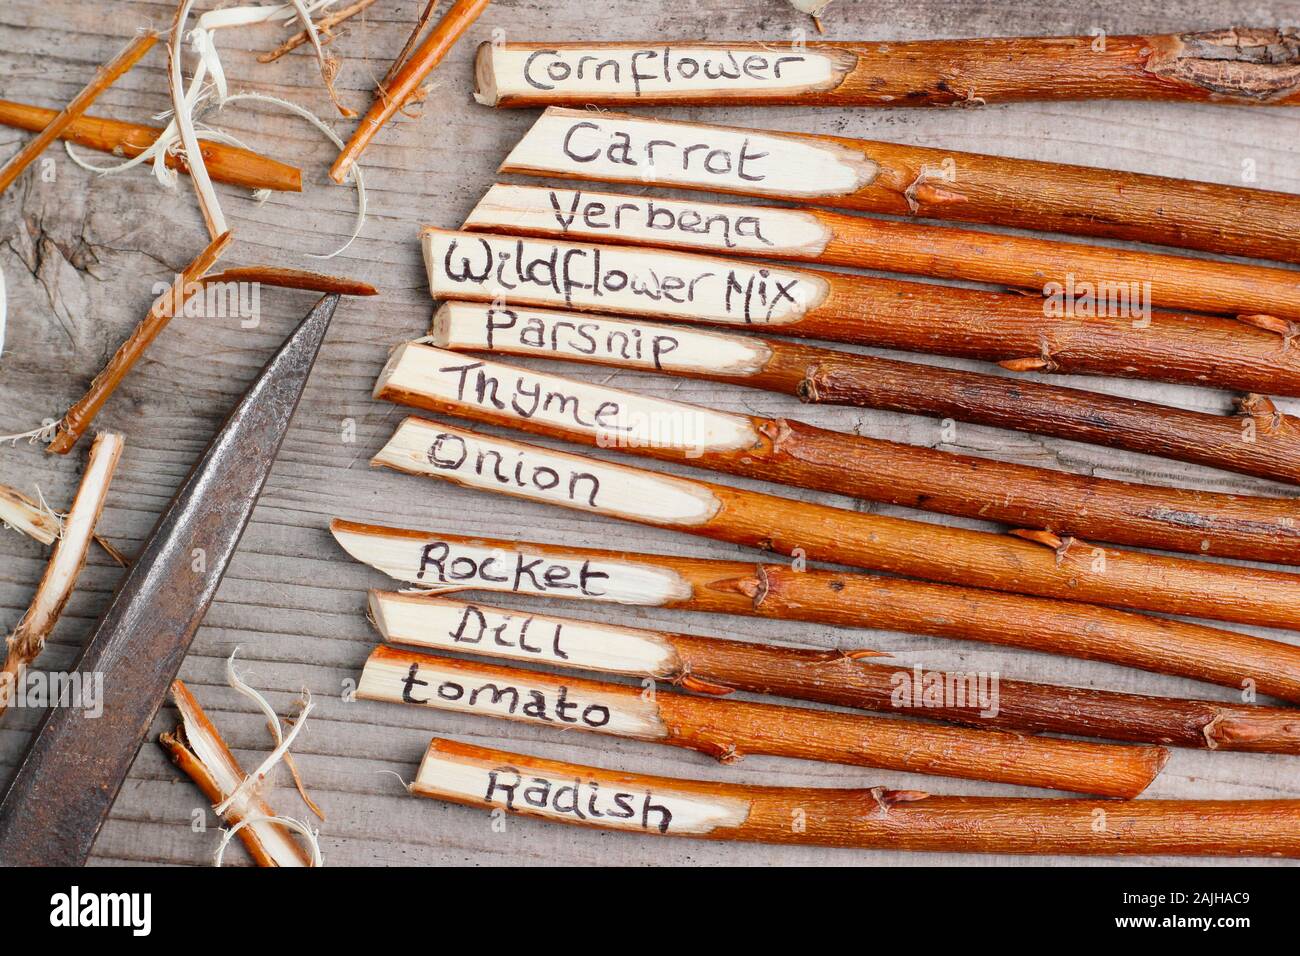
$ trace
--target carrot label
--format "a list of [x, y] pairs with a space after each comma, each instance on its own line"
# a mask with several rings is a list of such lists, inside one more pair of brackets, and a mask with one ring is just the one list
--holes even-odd
[[670, 643], [651, 632], [571, 619], [562, 619], [439, 598], [376, 592], [370, 596], [370, 613], [380, 632], [388, 642], [520, 660], [536, 660], [554, 664], [619, 673], [668, 675], [672, 672], [676, 654]]
[[601, 99], [607, 101], [672, 98], [685, 100], [729, 95], [784, 95], [829, 90], [838, 86], [857, 59], [851, 54], [773, 46], [770, 50], [753, 47], [646, 45], [538, 47], [484, 44], [478, 55], [476, 100], [486, 105], [540, 101]]
[[392, 534], [381, 529], [368, 530], [346, 525], [332, 528], [335, 538], [349, 554], [396, 579], [432, 591], [479, 590], [656, 606], [690, 598], [691, 586], [675, 572], [649, 564], [615, 560], [580, 560], [476, 544], [432, 535], [425, 537]]
[[662, 250], [598, 246], [450, 231], [424, 227], [422, 241], [431, 293], [437, 299], [472, 299], [673, 317], [733, 324], [779, 325], [795, 322], [824, 302], [829, 294], [829, 282], [814, 273]]
[[833, 143], [757, 131], [551, 107], [547, 109], [509, 155], [501, 171], [549, 174], [593, 180], [707, 188], [715, 191], [787, 197], [820, 197], [850, 195], [873, 182], [880, 173], [879, 165], [862, 154]]
[[585, 314], [450, 301], [441, 305], [434, 318], [429, 337], [439, 346], [452, 349], [564, 358], [658, 371], [717, 374], [731, 374], [742, 379], [760, 372], [771, 358], [771, 348], [761, 340], [743, 336]]
[[602, 242], [620, 242], [679, 247], [714, 252], [732, 251], [765, 256], [792, 255], [814, 259], [822, 253], [832, 233], [810, 213], [791, 209], [741, 206], [581, 190], [494, 184], [465, 221], [464, 229], [564, 237]]
[[640, 739], [661, 739], [668, 734], [652, 698], [643, 697], [638, 689], [630, 688], [622, 692], [608, 692], [585, 688], [577, 690], [540, 672], [483, 668], [456, 660], [400, 653], [379, 647], [366, 662], [356, 691], [361, 699], [411, 704], [449, 711], [553, 725], [558, 729], [580, 729]]
[[659, 474], [483, 435], [441, 424], [412, 418], [404, 421], [373, 461], [405, 472], [440, 478], [467, 487], [608, 515], [671, 525], [698, 525], [707, 522], [720, 509], [720, 503], [706, 487]]
[[593, 436], [601, 447], [673, 448], [693, 458], [707, 451], [729, 451], [751, 448], [760, 440], [752, 422], [746, 417], [622, 391], [417, 344], [409, 344], [396, 351], [380, 376], [375, 395], [387, 398], [417, 397], [440, 410], [472, 418], [539, 424]]
[[420, 795], [452, 799], [472, 805], [504, 808], [513, 812], [567, 822], [658, 834], [702, 835], [723, 827], [737, 827], [744, 823], [749, 813], [749, 801], [728, 797], [699, 795], [656, 786], [652, 789], [608, 775], [562, 776], [537, 769], [463, 755], [453, 755], [430, 749], [423, 761], [411, 790]]

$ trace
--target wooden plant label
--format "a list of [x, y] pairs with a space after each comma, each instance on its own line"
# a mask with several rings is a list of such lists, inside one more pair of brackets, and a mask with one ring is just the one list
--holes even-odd
[[456, 652], [480, 654], [614, 673], [663, 676], [673, 674], [677, 655], [670, 642], [651, 631], [503, 609], [435, 597], [373, 591], [369, 601], [370, 616], [387, 642]]
[[861, 153], [827, 141], [818, 141], [767, 132], [552, 107], [546, 110], [508, 156], [502, 169], [544, 175], [548, 174], [607, 181], [680, 186], [746, 194], [806, 198], [850, 195], [876, 181], [881, 166]]
[[743, 254], [817, 260], [833, 236], [832, 230], [813, 213], [794, 209], [714, 203], [705, 201], [665, 199], [654, 196], [617, 194], [577, 189], [493, 184], [464, 222], [466, 230], [581, 239], [602, 242], [671, 246], [717, 253], [732, 251]]
[[409, 473], [435, 477], [468, 487], [611, 516], [656, 522], [669, 526], [700, 526], [716, 515], [722, 504], [706, 489], [696, 484], [656, 473], [489, 436], [435, 422], [408, 417], [372, 461]]
[[478, 748], [460, 748], [449, 741], [438, 741], [425, 755], [410, 791], [418, 795], [455, 800], [472, 806], [501, 807], [513, 812], [561, 821], [662, 835], [704, 835], [717, 829], [741, 826], [749, 815], [749, 801], [737, 797], [696, 793], [657, 785], [647, 786], [608, 771], [586, 768], [584, 773], [575, 777], [488, 756]]
[[602, 447], [672, 448], [695, 458], [706, 451], [727, 452], [753, 447], [759, 439], [750, 418], [604, 387], [413, 343], [396, 350], [378, 379], [375, 396], [400, 401], [412, 395], [450, 411], [480, 409], [485, 413], [593, 435]]
[[578, 44], [484, 44], [478, 47], [475, 100], [489, 106], [569, 101], [577, 104], [591, 101], [635, 103], [643, 98], [688, 101], [694, 98], [712, 101], [731, 96], [749, 100], [766, 96], [785, 96], [835, 89], [853, 67], [857, 58], [848, 51], [816, 50], [774, 44], [767, 49], [755, 44], [601, 44], [593, 46]]
[[693, 592], [690, 583], [674, 570], [651, 563], [606, 559], [571, 559], [519, 548], [484, 545], [433, 535], [403, 533], [389, 529], [337, 520], [330, 527], [335, 538], [348, 554], [401, 581], [434, 591], [477, 590], [655, 606], [689, 598]]
[[423, 228], [422, 241], [431, 292], [435, 299], [467, 299], [664, 316], [723, 323], [779, 325], [795, 322], [825, 301], [831, 291], [828, 281], [815, 273], [656, 249], [608, 247]]
[[603, 316], [519, 307], [499, 307], [483, 303], [446, 302], [435, 313], [429, 336], [437, 346], [454, 350], [475, 351], [562, 358], [657, 371], [714, 375], [724, 373], [743, 378], [762, 372], [771, 358], [772, 348], [762, 340], [745, 336], [703, 331], [687, 327], [622, 320]]
[[382, 646], [375, 649], [366, 662], [357, 689], [358, 698], [427, 707], [448, 711], [552, 725], [557, 729], [576, 729], [646, 740], [659, 740], [669, 735], [652, 696], [635, 687], [579, 681], [574, 686], [548, 674], [399, 651]]

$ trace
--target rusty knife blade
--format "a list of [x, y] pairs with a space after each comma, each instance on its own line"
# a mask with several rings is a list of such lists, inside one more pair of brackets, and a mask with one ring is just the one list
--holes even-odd
[[259, 497], [299, 401], [340, 297], [332, 294], [320, 300], [274, 356], [238, 404], [180, 488], [131, 567], [73, 670], [103, 674], [102, 712], [97, 718], [74, 706], [48, 709], [0, 805], [0, 865], [83, 865], [219, 585]]

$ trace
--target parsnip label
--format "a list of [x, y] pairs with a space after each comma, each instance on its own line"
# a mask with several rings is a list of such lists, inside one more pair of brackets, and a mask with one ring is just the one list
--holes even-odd
[[614, 241], [722, 252], [735, 251], [767, 256], [792, 255], [815, 259], [825, 248], [831, 232], [810, 213], [795, 210], [742, 206], [566, 189], [497, 184], [492, 186], [465, 221], [464, 229], [555, 236], [596, 241]]
[[676, 656], [671, 644], [651, 632], [572, 619], [549, 617], [522, 611], [514, 611], [434, 597], [416, 597], [387, 593], [374, 593], [370, 601], [371, 616], [388, 642], [513, 659], [541, 661], [558, 665], [617, 673], [669, 676]]
[[355, 530], [337, 526], [332, 531], [342, 547], [356, 559], [373, 566], [396, 579], [428, 590], [480, 590], [656, 606], [690, 598], [692, 590], [688, 582], [672, 571], [649, 564], [611, 559], [569, 558], [502, 547], [493, 547], [434, 536], [419, 538], [385, 533], [381, 530]]
[[804, 136], [551, 107], [537, 120], [504, 162], [501, 172], [550, 174], [602, 181], [681, 186], [747, 194], [814, 198], [849, 195], [875, 181], [881, 168], [860, 151]]
[[441, 797], [559, 821], [663, 835], [703, 835], [722, 827], [737, 827], [744, 823], [749, 814], [748, 802], [739, 799], [698, 795], [668, 788], [649, 788], [606, 775], [567, 776], [504, 762], [496, 762], [431, 750], [423, 760], [411, 791], [424, 796]]
[[478, 99], [491, 106], [500, 101], [549, 101], [585, 98], [649, 102], [731, 94], [786, 94], [827, 90], [838, 86], [856, 59], [851, 55], [773, 45], [769, 48], [748, 44], [734, 46], [650, 45], [621, 44], [584, 47], [486, 46], [480, 50]]
[[554, 725], [558, 728], [580, 729], [642, 739], [659, 739], [667, 734], [653, 699], [644, 699], [638, 689], [607, 692], [585, 688], [580, 690], [544, 674], [527, 671], [477, 667], [473, 664], [394, 652], [381, 648], [367, 660], [357, 687], [358, 698], [418, 705], [442, 710]]
[[759, 264], [748, 264], [664, 250], [584, 245], [425, 228], [421, 239], [433, 298], [490, 301], [675, 317], [724, 323], [780, 325], [795, 322], [824, 302], [830, 290], [827, 281], [816, 274]]
[[400, 425], [386, 446], [376, 455], [373, 462], [411, 473], [436, 477], [469, 487], [601, 514], [669, 525], [693, 526], [704, 523], [718, 511], [721, 503], [704, 487], [685, 480], [479, 434], [470, 431], [409, 418]]
[[395, 352], [380, 378], [376, 395], [417, 395], [452, 413], [475, 412], [468, 416], [503, 422], [537, 422], [573, 433], [592, 435], [601, 447], [674, 448], [693, 458], [707, 451], [727, 451], [753, 447], [759, 439], [749, 418], [608, 388], [412, 343]]
[[728, 373], [740, 378], [756, 374], [766, 366], [772, 350], [760, 340], [741, 336], [601, 316], [536, 309], [497, 307], [485, 304], [454, 302], [443, 304], [435, 315], [430, 336], [439, 345], [453, 349], [576, 359], [620, 366], [670, 372]]

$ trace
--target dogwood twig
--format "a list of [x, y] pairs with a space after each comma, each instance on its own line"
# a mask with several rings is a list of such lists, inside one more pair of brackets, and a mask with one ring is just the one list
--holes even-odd
[[1165, 800], [1116, 801], [987, 797], [949, 797], [883, 788], [856, 789], [760, 787], [624, 773], [537, 758], [434, 738], [409, 791], [416, 795], [571, 824], [653, 835], [866, 849], [947, 852], [1087, 855], [1165, 855], [1257, 857], [1300, 857], [1300, 800], [1185, 801]]
[[378, 90], [373, 104], [332, 166], [330, 174], [335, 182], [342, 183], [379, 129], [409, 100], [423, 81], [487, 7], [490, 0], [456, 0], [442, 19], [392, 79]]
[[557, 729], [586, 731], [701, 751], [727, 764], [751, 754], [893, 769], [1127, 798], [1139, 795], [1159, 773], [1169, 756], [1162, 747], [1090, 743], [938, 725], [914, 721], [689, 695], [558, 675], [404, 651], [380, 645], [369, 656], [357, 687], [357, 697], [528, 722]]
[[1288, 643], [1189, 622], [1058, 599], [1051, 600], [993, 590], [767, 562], [723, 561], [476, 537], [432, 531], [383, 527], [335, 519], [330, 530], [345, 552], [423, 593], [445, 594], [475, 590], [820, 623], [836, 627], [869, 628], [981, 642], [1110, 663], [1214, 683], [1240, 691], [1245, 688], [1300, 704], [1300, 648]]
[[[225, 806], [218, 814], [232, 827], [259, 866], [305, 867], [319, 861], [319, 848], [313, 837], [310, 857], [291, 837], [284, 822], [256, 790], [244, 786], [248, 778], [216, 729], [191, 693], [179, 679], [172, 683], [171, 696], [182, 721], [175, 732], [160, 735], [160, 742], [176, 764], [199, 788], [212, 804]], [[228, 839], [224, 837], [220, 853]]]
[[225, 251], [233, 239], [233, 233], [225, 232], [214, 239], [177, 277], [175, 283], [157, 298], [144, 318], [92, 382], [86, 394], [71, 406], [60, 421], [48, 450], [55, 453], [65, 453], [71, 449], [120, 383], [169, 321], [182, 310], [186, 301], [203, 289], [199, 281]]
[[[301, 173], [299, 169], [237, 146], [206, 139], [201, 144], [204, 160], [214, 180], [251, 189], [269, 189], [279, 191], [301, 191]], [[95, 116], [82, 115], [59, 134], [61, 139], [78, 145], [119, 156], [136, 157], [147, 151], [163, 133], [163, 129]], [[0, 123], [33, 131], [45, 128], [56, 115], [54, 111], [0, 99]], [[169, 151], [165, 156], [166, 167], [189, 173], [184, 157]]]
[[97, 70], [94, 79], [30, 141], [0, 169], [0, 193], [4, 192], [32, 161], [86, 111], [99, 95], [136, 64], [157, 42], [157, 33], [149, 32], [138, 35], [116, 56]]
[[71, 510], [62, 525], [61, 533], [29, 609], [8, 641], [7, 655], [0, 673], [0, 690], [4, 691], [0, 704], [0, 717], [9, 706], [12, 690], [24, 669], [34, 661], [54, 627], [71, 594], [85, 561], [95, 526], [103, 509], [111, 479], [123, 449], [123, 437], [112, 433], [101, 433], [93, 443], [84, 475]]
[[[320, 41], [322, 45], [327, 44], [333, 40], [332, 28], [340, 24], [361, 12], [373, 4], [376, 0], [356, 0], [358, 1], [343, 9], [322, 17], [314, 23], [316, 27], [323, 35]], [[268, 63], [276, 60], [302, 45], [311, 41], [308, 32], [304, 29], [283, 42], [274, 49], [258, 56], [258, 62]]]
[[881, 663], [870, 660], [891, 655], [871, 650], [835, 650], [709, 637], [613, 625], [599, 621], [521, 611], [430, 596], [372, 591], [369, 600], [369, 619], [387, 642], [547, 665], [665, 681], [697, 693], [723, 695], [743, 691], [1018, 732], [1062, 734], [1214, 750], [1300, 754], [1300, 711], [1289, 708], [1170, 698], [1013, 680], [986, 675], [924, 670], [897, 662]]

